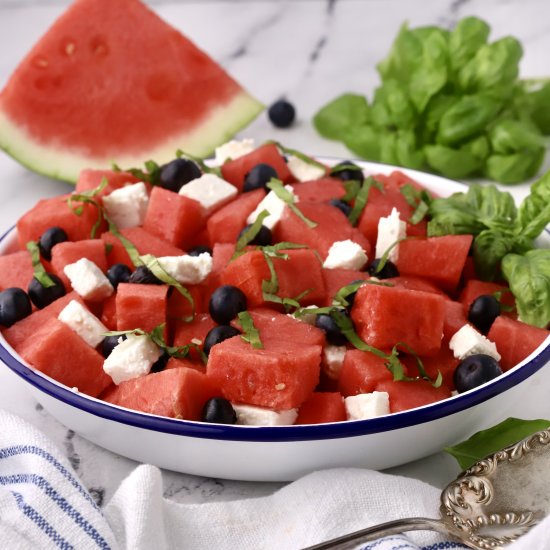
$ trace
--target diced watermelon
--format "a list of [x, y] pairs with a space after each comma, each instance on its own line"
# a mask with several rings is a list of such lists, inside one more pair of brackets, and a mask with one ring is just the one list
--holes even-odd
[[97, 194], [99, 197], [107, 195], [116, 190], [126, 185], [140, 181], [138, 178], [127, 172], [109, 170], [89, 169], [85, 169], [80, 172], [75, 189], [76, 193], [81, 193], [87, 191], [95, 190], [102, 182], [105, 178], [108, 182], [104, 189]]
[[[217, 325], [212, 319], [208, 313], [198, 313], [191, 322], [179, 321], [175, 322], [173, 345], [178, 347], [187, 345], [193, 341], [200, 341], [200, 347], [202, 349], [205, 338], [209, 331]], [[188, 357], [197, 360], [201, 359], [196, 351], [192, 349]]]
[[157, 186], [152, 189], [143, 226], [145, 230], [184, 250], [190, 246], [194, 237], [202, 228], [204, 224], [201, 204], [194, 200], [169, 190]]
[[345, 269], [323, 269], [322, 273], [326, 290], [326, 298], [324, 303], [318, 304], [321, 306], [330, 306], [335, 295], [341, 288], [359, 280], [366, 280], [370, 278], [369, 273]]
[[276, 242], [290, 242], [303, 244], [318, 251], [323, 260], [327, 257], [329, 249], [335, 241], [352, 240], [361, 246], [365, 251], [368, 257], [371, 257], [372, 249], [370, 242], [356, 228], [352, 227], [347, 218], [340, 210], [328, 204], [316, 203], [298, 203], [300, 211], [309, 219], [317, 223], [316, 227], [310, 228], [293, 212], [289, 208], [285, 208], [282, 218], [275, 227], [273, 233]]
[[370, 393], [374, 391], [378, 383], [388, 380], [393, 380], [393, 376], [385, 364], [385, 360], [369, 352], [353, 349], [345, 351], [346, 353], [338, 381], [338, 389], [345, 397], [365, 393]]
[[207, 375], [220, 387], [224, 397], [233, 402], [261, 406], [277, 410], [284, 410], [298, 407], [311, 395], [319, 380], [322, 346], [303, 345], [294, 341], [282, 342], [269, 341], [269, 349], [254, 349], [238, 335], [212, 347], [207, 366]]
[[167, 295], [169, 287], [166, 285], [160, 285], [125, 283], [120, 283], [117, 288], [116, 301], [117, 330], [131, 330], [137, 328], [149, 332], [162, 323], [166, 323]]
[[242, 191], [246, 175], [256, 165], [262, 163], [270, 165], [277, 173], [279, 179], [286, 183], [292, 181], [292, 176], [284, 159], [275, 144], [266, 144], [257, 148], [253, 151], [236, 159], [227, 161], [221, 166], [222, 178], [235, 186]]
[[457, 331], [463, 326], [468, 323], [467, 316], [461, 303], [450, 300], [445, 300], [444, 307], [445, 311], [443, 329], [443, 336], [444, 342], [448, 342]]
[[392, 413], [399, 412], [437, 402], [451, 396], [451, 391], [447, 387], [443, 385], [438, 388], [434, 388], [430, 382], [425, 380], [416, 380], [414, 381], [384, 381], [379, 383], [376, 388], [376, 391], [385, 392], [389, 393], [390, 409]]
[[106, 254], [105, 243], [100, 239], [86, 239], [74, 242], [70, 241], [59, 243], [52, 248], [52, 253], [51, 266], [54, 274], [58, 276], [64, 284], [67, 290], [71, 290], [71, 285], [69, 280], [63, 270], [65, 266], [73, 263], [82, 258], [86, 258], [96, 264], [102, 272], [106, 272], [108, 268]]
[[207, 400], [220, 394], [219, 389], [212, 381], [212, 379], [193, 368], [169, 368], [163, 371], [125, 381], [104, 394], [103, 399], [108, 402], [116, 405], [151, 414], [194, 421], [200, 420], [202, 409]]
[[208, 218], [206, 225], [210, 242], [213, 243], [235, 243], [241, 230], [247, 225], [246, 221], [248, 217], [256, 208], [266, 194], [265, 189], [256, 189], [256, 190], [242, 194], [233, 201], [223, 207]]
[[191, 296], [193, 304], [187, 298], [174, 287], [168, 294], [167, 308], [167, 320], [171, 322], [179, 319], [183, 319], [191, 316], [195, 313], [201, 313], [207, 310], [210, 289], [207, 285], [203, 284], [197, 285], [185, 285], [185, 288]]
[[[453, 353], [447, 345], [443, 345], [435, 356], [429, 357], [421, 357], [420, 359], [426, 373], [432, 381], [436, 380], [440, 371], [443, 379], [443, 385], [452, 390], [454, 389], [454, 372], [460, 361], [454, 357]], [[408, 376], [417, 378], [420, 374], [416, 358], [399, 354], [402, 359], [403, 363], [407, 365]]]
[[486, 281], [482, 281], [474, 279], [467, 280], [467, 282], [460, 296], [460, 300], [463, 305], [465, 312], [468, 313], [470, 306], [475, 299], [482, 295], [495, 295], [495, 293], [499, 293], [501, 298], [498, 300], [508, 308], [512, 308], [513, 311], [503, 311], [501, 312], [515, 317], [515, 299], [509, 288], [505, 285]]
[[12, 287], [17, 287], [27, 291], [28, 286], [32, 279], [34, 274], [31, 257], [28, 251], [24, 250], [0, 256], [0, 291]]
[[[133, 227], [120, 230], [121, 235], [130, 241], [136, 248], [141, 255], [147, 254], [151, 254], [158, 257], [167, 256], [178, 256], [184, 254], [183, 250], [174, 246], [165, 240], [152, 234], [140, 227]], [[132, 269], [135, 268], [129, 256], [120, 240], [110, 232], [106, 232], [100, 236], [107, 245], [107, 259], [109, 266], [119, 263], [123, 263]]]
[[111, 383], [111, 379], [103, 370], [103, 357], [66, 325], [55, 318], [50, 318], [29, 338], [18, 347], [18, 353], [36, 369], [70, 388], [76, 387], [81, 392], [96, 398]]
[[436, 294], [378, 285], [364, 285], [358, 289], [352, 310], [352, 317], [358, 334], [366, 343], [379, 349], [390, 349], [398, 343], [402, 343], [410, 347], [418, 355], [435, 355], [440, 348], [443, 334], [444, 308], [445, 299]]
[[116, 308], [116, 293], [105, 299], [102, 305], [102, 312], [100, 318], [102, 323], [110, 330], [116, 330], [117, 325]]
[[433, 237], [426, 239], [412, 239], [399, 243], [399, 255], [397, 264], [400, 274], [424, 277], [434, 282], [447, 291], [453, 291], [458, 285], [472, 241], [472, 235], [448, 235], [440, 237]]
[[548, 330], [532, 326], [510, 318], [501, 315], [496, 318], [491, 327], [487, 335], [488, 339], [495, 343], [498, 351], [501, 356], [500, 364], [503, 371], [507, 371], [522, 361], [544, 342], [550, 333]]
[[44, 308], [35, 310], [31, 315], [19, 321], [3, 331], [3, 335], [7, 342], [17, 351], [22, 344], [28, 339], [32, 339], [33, 335], [51, 318], [56, 318], [61, 311], [71, 300], [75, 300], [84, 305], [82, 298], [73, 291], [56, 300]]
[[165, 369], [175, 369], [184, 367], [192, 369], [204, 374], [206, 373], [206, 368], [203, 362], [197, 359], [181, 358], [170, 357], [166, 364]]
[[339, 392], [315, 392], [301, 405], [295, 424], [315, 424], [331, 422], [338, 422], [346, 420], [346, 412], [343, 397]]
[[438, 286], [427, 279], [415, 276], [408, 276], [405, 275], [386, 279], [385, 282], [393, 284], [395, 287], [433, 293], [440, 295], [445, 298], [449, 299], [448, 295], [443, 291]]
[[308, 202], [322, 203], [331, 201], [333, 199], [341, 199], [346, 193], [342, 180], [335, 178], [327, 177], [321, 179], [297, 183], [292, 186], [295, 194], [301, 203]]

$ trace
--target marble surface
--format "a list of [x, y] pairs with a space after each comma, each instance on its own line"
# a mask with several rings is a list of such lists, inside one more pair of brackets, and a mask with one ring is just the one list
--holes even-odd
[[[550, 75], [550, 3], [546, 0], [396, 0], [258, 1], [247, 0], [189, 1], [180, 2], [154, 1], [152, 7], [216, 59], [259, 99], [267, 104], [283, 96], [294, 102], [298, 112], [298, 122], [289, 130], [275, 130], [263, 114], [241, 134], [258, 140], [277, 139], [285, 144], [314, 154], [349, 157], [349, 152], [340, 144], [324, 140], [317, 135], [310, 124], [311, 117], [326, 101], [346, 91], [370, 94], [378, 81], [375, 65], [386, 53], [400, 25], [407, 19], [411, 25], [436, 24], [450, 26], [462, 16], [475, 14], [484, 18], [492, 25], [494, 38], [512, 34], [522, 41], [525, 51], [521, 66], [522, 75], [532, 77]], [[137, 465], [132, 461], [100, 449], [66, 429], [50, 417], [28, 395], [22, 382], [7, 369], [0, 369], [0, 406], [24, 417], [48, 434], [68, 456], [85, 484], [100, 504], [107, 502], [119, 482]], [[64, 0], [0, 0], [0, 87], [38, 37], [64, 9], [68, 2]], [[32, 174], [0, 153], [0, 220], [2, 228], [7, 228], [40, 198], [67, 191], [65, 184]], [[202, 502], [260, 496], [274, 491], [280, 484], [232, 482], [164, 472], [165, 495], [179, 502]], [[425, 480], [437, 486], [444, 486], [458, 471], [451, 458], [441, 453], [391, 471]], [[525, 416], [550, 417], [550, 404], [541, 391], [525, 407]], [[513, 188], [515, 196], [520, 198], [526, 194], [527, 184]]]

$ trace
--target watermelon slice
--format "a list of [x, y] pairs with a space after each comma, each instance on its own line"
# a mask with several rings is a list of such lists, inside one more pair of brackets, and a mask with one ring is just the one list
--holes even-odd
[[205, 156], [257, 116], [263, 107], [219, 66], [185, 37], [162, 20], [138, 0], [77, 0], [53, 25], [19, 65], [0, 95], [0, 147], [29, 168], [47, 175], [75, 183], [82, 168], [108, 168], [113, 161], [124, 166], [138, 165], [147, 157], [162, 163], [172, 160], [178, 148], [198, 156]]

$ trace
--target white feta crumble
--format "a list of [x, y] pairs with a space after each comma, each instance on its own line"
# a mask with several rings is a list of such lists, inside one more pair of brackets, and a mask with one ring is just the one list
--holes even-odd
[[491, 341], [475, 329], [470, 324], [465, 324], [452, 336], [449, 342], [449, 347], [453, 352], [455, 358], [462, 360], [469, 356], [476, 354], [484, 354], [493, 357], [496, 361], [500, 361], [501, 357], [497, 350], [495, 343]]
[[344, 241], [337, 241], [333, 243], [328, 252], [328, 255], [323, 264], [323, 267], [327, 269], [347, 269], [360, 271], [364, 267], [368, 260], [367, 255], [360, 245], [348, 239]]
[[256, 406], [241, 404], [232, 404], [237, 416], [237, 424], [244, 425], [266, 426], [289, 425], [294, 424], [298, 415], [297, 409], [291, 409], [279, 411]]
[[178, 194], [193, 199], [200, 203], [207, 213], [211, 212], [237, 195], [238, 191], [236, 187], [214, 174], [210, 173], [204, 173], [201, 177], [197, 178], [182, 186]]
[[[263, 220], [262, 224], [270, 229], [272, 229], [279, 222], [282, 217], [286, 203], [277, 197], [274, 191], [270, 191], [262, 200], [258, 205], [256, 209], [251, 213], [247, 219], [247, 224], [252, 224], [263, 210], [266, 210], [271, 214]], [[298, 203], [298, 197], [294, 194], [292, 186], [288, 185], [283, 187], [292, 194], [294, 198], [294, 202]]]
[[322, 361], [322, 368], [324, 373], [330, 378], [334, 380], [338, 380], [342, 368], [347, 348], [343, 346], [328, 345], [323, 348]]
[[94, 315], [85, 307], [76, 300], [71, 300], [58, 315], [58, 319], [69, 327], [89, 345], [95, 348], [104, 338], [104, 333], [108, 332], [107, 327]]
[[[376, 245], [375, 258], [381, 258], [388, 249], [397, 241], [406, 237], [406, 222], [401, 220], [399, 212], [396, 208], [393, 208], [389, 216], [380, 218], [378, 225], [378, 233]], [[399, 245], [395, 245], [391, 250], [388, 257], [389, 260], [395, 263], [398, 259], [399, 251]]]
[[390, 413], [389, 400], [389, 394], [386, 392], [376, 392], [367, 393], [346, 397], [344, 402], [348, 420], [355, 420], [372, 418], [388, 414]]
[[235, 159], [245, 155], [253, 151], [255, 147], [253, 139], [244, 139], [240, 141], [236, 140], [229, 141], [215, 148], [215, 162], [217, 165], [221, 165], [227, 160]]
[[170, 256], [157, 258], [159, 264], [166, 273], [181, 284], [198, 284], [204, 281], [211, 272], [213, 263], [212, 257], [208, 252], [204, 252], [196, 256], [185, 255], [179, 256]]
[[115, 384], [120, 384], [121, 382], [145, 375], [149, 373], [153, 364], [158, 360], [162, 353], [159, 347], [146, 335], [139, 335], [129, 334], [126, 340], [119, 339], [119, 343], [114, 348], [110, 355], [105, 360], [103, 366], [104, 372], [110, 376]]
[[133, 184], [122, 187], [103, 197], [102, 202], [105, 209], [109, 217], [119, 229], [143, 225], [149, 201], [146, 187], [143, 181]]
[[82, 258], [75, 262], [64, 267], [64, 272], [69, 279], [72, 287], [76, 292], [86, 300], [95, 301], [103, 300], [113, 294], [114, 290], [109, 280], [95, 263], [86, 258]]
[[296, 156], [290, 155], [288, 158], [287, 165], [292, 175], [299, 181], [309, 181], [318, 179], [322, 177], [326, 174], [326, 170], [320, 166], [307, 162]]

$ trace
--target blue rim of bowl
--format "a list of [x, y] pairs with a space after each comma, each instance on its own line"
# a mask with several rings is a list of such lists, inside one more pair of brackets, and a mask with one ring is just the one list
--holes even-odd
[[[405, 411], [371, 419], [309, 425], [276, 426], [272, 427], [223, 425], [168, 418], [122, 408], [74, 391], [31, 369], [17, 359], [3, 343], [6, 340], [0, 337], [0, 360], [20, 377], [47, 395], [87, 413], [112, 421], [143, 429], [181, 436], [218, 440], [253, 442], [280, 442], [303, 441], [357, 437], [400, 429], [433, 421], [474, 407], [516, 386], [530, 377], [550, 362], [550, 337], [541, 345], [537, 353], [526, 361], [478, 388], [432, 404]], [[0, 237], [0, 244], [13, 232], [13, 226]], [[418, 175], [423, 173], [408, 169], [407, 172]]]

